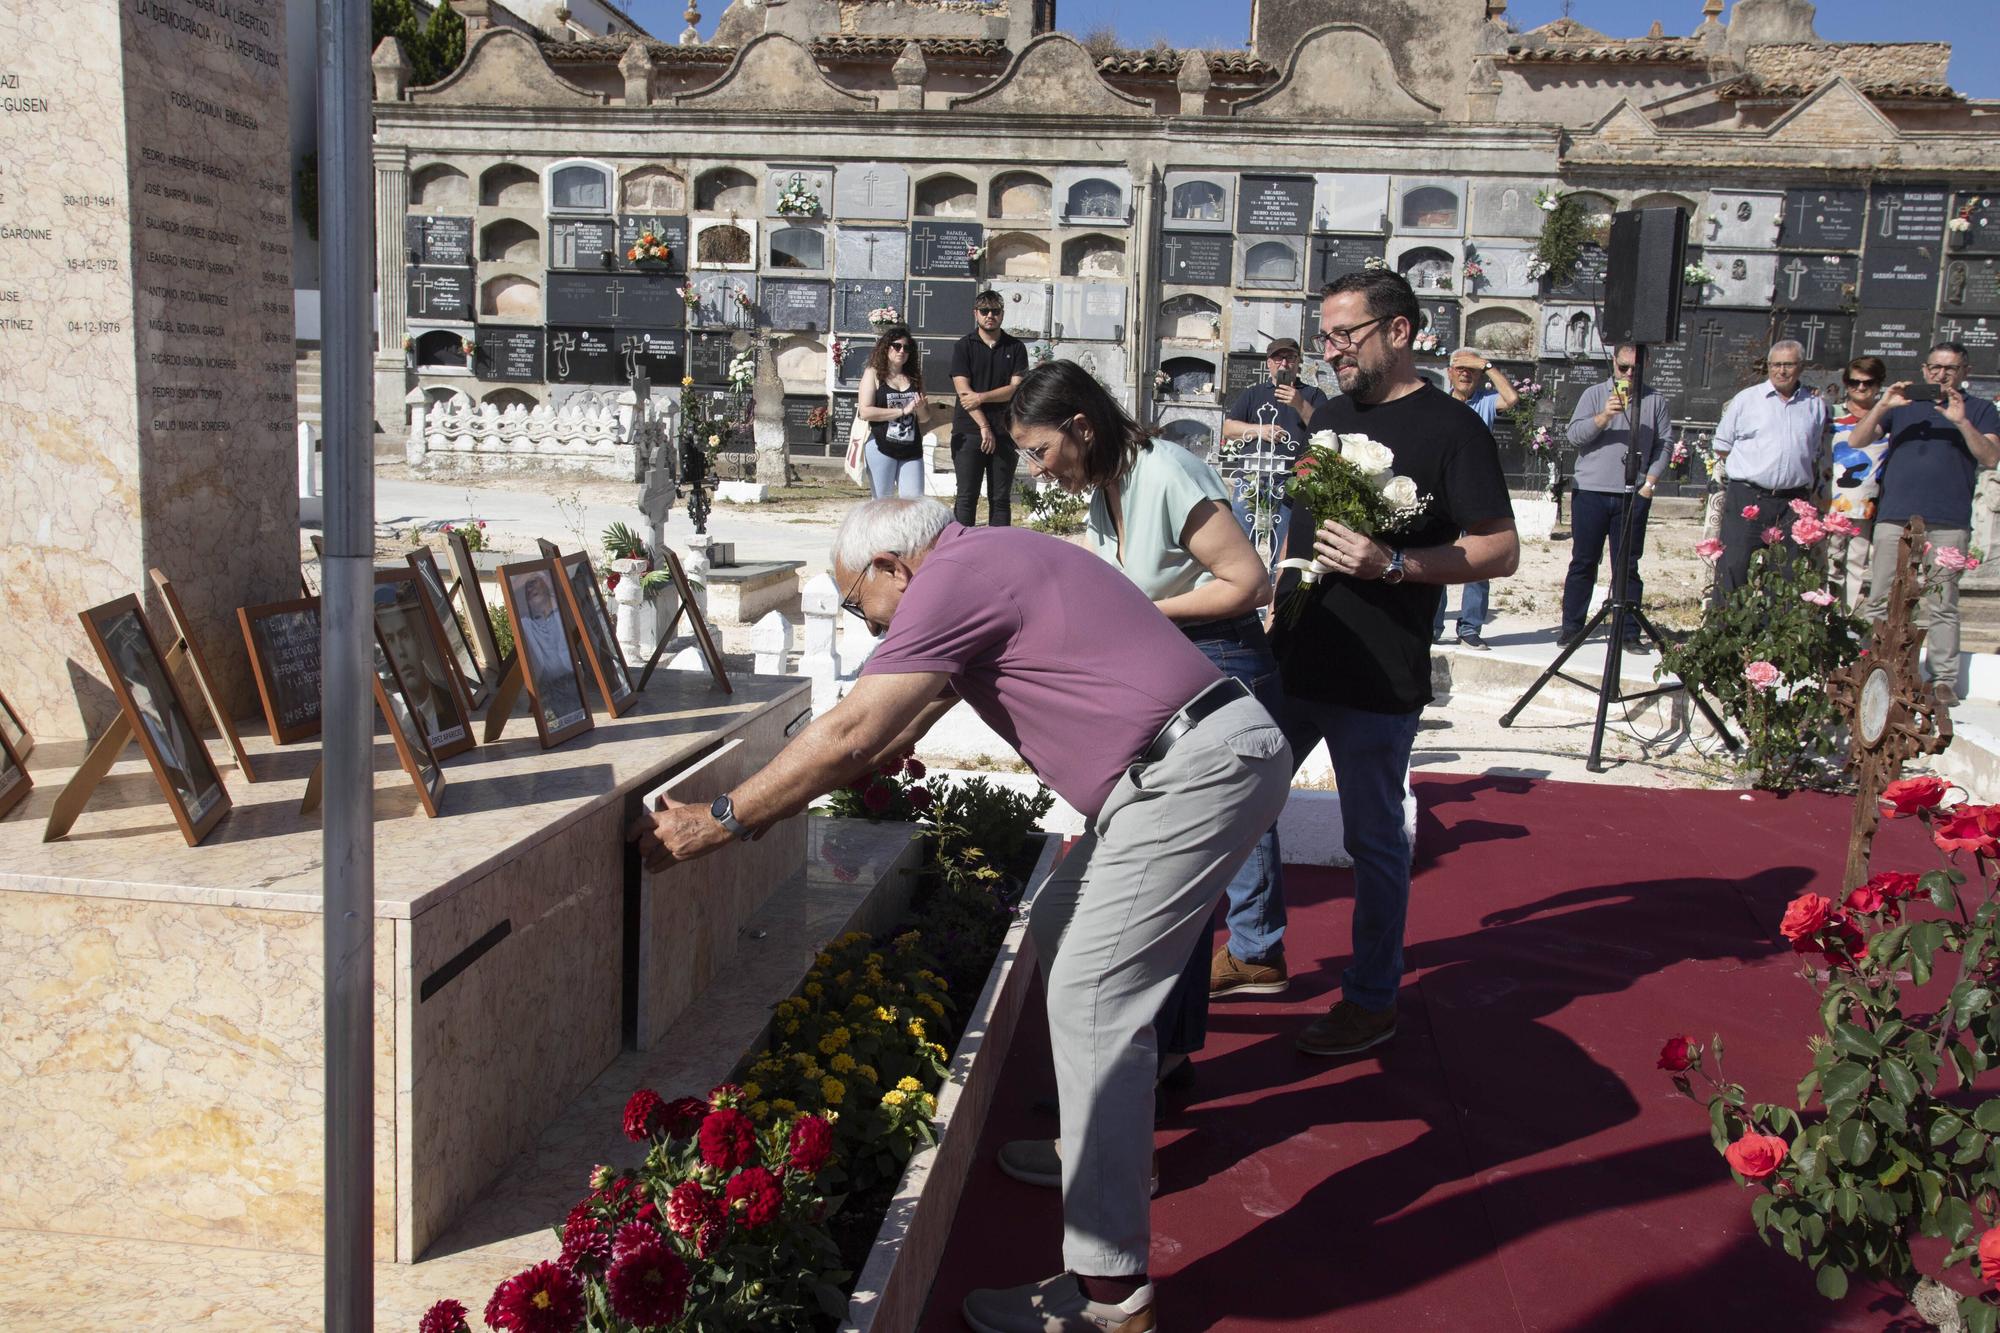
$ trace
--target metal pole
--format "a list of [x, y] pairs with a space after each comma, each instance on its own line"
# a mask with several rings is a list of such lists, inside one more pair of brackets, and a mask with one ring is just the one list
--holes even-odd
[[365, 1333], [373, 1327], [373, 830], [372, 826], [373, 662], [372, 290], [374, 237], [371, 150], [370, 7], [366, 0], [318, 0], [318, 15], [325, 474], [322, 610], [323, 745], [325, 780], [323, 877], [325, 986], [325, 1329], [332, 1333]]

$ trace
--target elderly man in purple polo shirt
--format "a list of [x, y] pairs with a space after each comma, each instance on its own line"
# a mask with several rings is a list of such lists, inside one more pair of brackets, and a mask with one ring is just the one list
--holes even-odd
[[1060, 1105], [1065, 1274], [1021, 1288], [973, 1291], [963, 1313], [979, 1333], [1150, 1333], [1157, 1321], [1148, 1273], [1156, 1015], [1205, 928], [1220, 893], [1286, 802], [1292, 761], [1280, 729], [1248, 690], [1219, 671], [1117, 568], [1084, 548], [1025, 529], [962, 527], [934, 500], [880, 499], [855, 507], [837, 533], [833, 563], [846, 608], [886, 635], [851, 692], [755, 775], [707, 808], [672, 804], [633, 827], [649, 868], [702, 856], [800, 810], [812, 799], [912, 746], [958, 698], [968, 702], [1090, 825], [1034, 901], [1029, 919], [1043, 970]]

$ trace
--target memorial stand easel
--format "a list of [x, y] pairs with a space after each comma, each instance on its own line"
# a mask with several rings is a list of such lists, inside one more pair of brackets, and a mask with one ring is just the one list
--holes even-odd
[[700, 653], [706, 662], [717, 685], [725, 695], [733, 692], [720, 653], [713, 641], [706, 621], [695, 599], [693, 589], [675, 552], [670, 549], [662, 548], [680, 603], [674, 614], [663, 628], [650, 658], [634, 689], [642, 692], [661, 659], [683, 614], [687, 615]]
[[510, 719], [524, 684], [524, 675], [521, 652], [517, 651], [508, 656], [506, 668], [497, 682], [489, 699], [483, 725], [482, 741], [489, 744], [499, 739]]
[[235, 766], [248, 783], [258, 782], [244, 746], [229, 715], [222, 707], [213, 688], [203, 659], [193, 639], [188, 619], [168, 578], [160, 569], [152, 568], [148, 572], [167, 609], [175, 637], [165, 653], [169, 670], [173, 669], [176, 654], [185, 657], [202, 698], [216, 724], [218, 730], [229, 745]]
[[1950, 744], [1953, 732], [1949, 711], [1940, 705], [1933, 685], [1922, 680], [1918, 659], [1925, 635], [1915, 627], [1912, 614], [1924, 591], [1915, 556], [1928, 544], [1923, 519], [1911, 517], [1899, 541], [1896, 574], [1890, 588], [1885, 618], [1876, 624], [1864, 655], [1828, 679], [1828, 693], [1850, 718], [1851, 749], [1849, 763], [1858, 787], [1842, 887], [1852, 889], [1868, 880], [1873, 837], [1880, 821], [1879, 796], [1910, 758], [1940, 752]]

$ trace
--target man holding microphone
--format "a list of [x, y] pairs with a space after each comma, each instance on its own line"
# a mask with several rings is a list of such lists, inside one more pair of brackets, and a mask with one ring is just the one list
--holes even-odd
[[[1583, 632], [1607, 540], [1612, 548], [1614, 591], [1620, 564], [1627, 570], [1629, 599], [1636, 605], [1644, 590], [1638, 566], [1644, 550], [1645, 527], [1656, 483], [1669, 464], [1672, 425], [1668, 400], [1647, 386], [1634, 413], [1630, 387], [1638, 350], [1628, 343], [1614, 348], [1612, 377], [1583, 391], [1567, 429], [1567, 440], [1576, 450], [1572, 515], [1572, 557], [1564, 586], [1558, 643], [1566, 647]], [[1640, 483], [1633, 504], [1629, 551], [1622, 549], [1626, 470], [1635, 419], [1641, 423]], [[1636, 625], [1627, 621], [1626, 651], [1644, 651]]]

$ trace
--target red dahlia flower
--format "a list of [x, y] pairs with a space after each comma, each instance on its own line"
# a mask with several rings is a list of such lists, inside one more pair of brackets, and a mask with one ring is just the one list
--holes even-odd
[[925, 787], [911, 787], [905, 794], [911, 809], [921, 814], [927, 812], [932, 808], [935, 799], [931, 791]]
[[559, 1264], [543, 1261], [501, 1283], [486, 1307], [485, 1320], [491, 1328], [518, 1333], [573, 1333], [582, 1326], [585, 1315], [585, 1291], [580, 1279]]
[[668, 1137], [676, 1139], [684, 1138], [694, 1133], [709, 1110], [707, 1103], [698, 1098], [681, 1097], [668, 1104], [663, 1111], [664, 1131]]
[[1694, 1046], [1692, 1038], [1682, 1035], [1669, 1038], [1662, 1047], [1658, 1061], [1658, 1068], [1672, 1072], [1682, 1072], [1692, 1067]]
[[746, 1229], [757, 1229], [777, 1219], [782, 1207], [783, 1195], [776, 1178], [764, 1167], [750, 1167], [730, 1178], [725, 1187], [725, 1197], [731, 1217], [739, 1217]]
[[717, 1202], [698, 1181], [685, 1180], [675, 1186], [669, 1196], [666, 1209], [666, 1222], [669, 1228], [684, 1238], [694, 1239], [704, 1223], [714, 1220], [719, 1215]]
[[871, 781], [869, 785], [863, 792], [862, 799], [864, 807], [871, 812], [879, 814], [887, 810], [892, 800], [890, 790], [883, 782]]
[[422, 1317], [419, 1324], [419, 1333], [470, 1333], [466, 1317], [467, 1310], [458, 1300], [444, 1299], [435, 1303]]
[[663, 1243], [663, 1238], [656, 1227], [642, 1222], [628, 1222], [618, 1228], [610, 1244], [610, 1251], [614, 1260], [621, 1257], [634, 1248], [642, 1245]]
[[1891, 818], [1911, 815], [1922, 809], [1931, 809], [1938, 806], [1950, 789], [1950, 784], [1932, 775], [1897, 780], [1887, 785], [1880, 796], [1882, 813]]
[[666, 1326], [681, 1316], [690, 1279], [687, 1268], [666, 1244], [656, 1238], [626, 1251], [612, 1264], [607, 1285], [612, 1311], [638, 1327]]
[[591, 1200], [585, 1200], [574, 1207], [568, 1215], [563, 1230], [560, 1263], [580, 1273], [598, 1273], [610, 1259], [612, 1250], [611, 1240], [597, 1218], [591, 1211]]
[[904, 775], [913, 779], [921, 779], [926, 776], [927, 768], [921, 761], [912, 756], [904, 762], [902, 769]]
[[790, 1135], [788, 1168], [809, 1175], [816, 1175], [830, 1158], [833, 1136], [831, 1125], [819, 1116], [808, 1115], [800, 1118], [795, 1124]]
[[623, 1128], [625, 1135], [634, 1142], [648, 1142], [665, 1128], [664, 1100], [652, 1089], [642, 1088], [635, 1091], [628, 1100], [624, 1111]]
[[699, 1130], [700, 1153], [704, 1164], [719, 1171], [732, 1171], [749, 1161], [755, 1150], [755, 1135], [753, 1121], [740, 1111], [727, 1107], [711, 1112], [703, 1121]]
[[695, 1238], [695, 1248], [699, 1257], [708, 1258], [721, 1248], [727, 1239], [727, 1227], [725, 1222], [720, 1220], [711, 1220], [702, 1224]]

